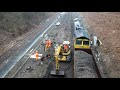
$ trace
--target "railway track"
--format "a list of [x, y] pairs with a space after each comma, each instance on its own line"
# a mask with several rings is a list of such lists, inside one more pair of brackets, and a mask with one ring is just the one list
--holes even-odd
[[[86, 51], [89, 51], [87, 52], [80, 50], [78, 50], [74, 51], [74, 78], [105, 78], [102, 68], [99, 62], [100, 56], [97, 52], [94, 47], [91, 47], [91, 49]], [[84, 28], [83, 22], [82, 24], [82, 19], [79, 14], [80, 13], [73, 13], [72, 16], [73, 20], [76, 18], [79, 18], [80, 20], [80, 22]], [[75, 23], [73, 23], [72, 27], [74, 24]], [[73, 22], [74, 22], [75, 21], [71, 21]]]
[[74, 51], [74, 71], [75, 69], [74, 74], [75, 78], [102, 78], [99, 68], [95, 59], [91, 50], [91, 55], [83, 51], [79, 50], [76, 51]]
[[102, 68], [101, 64], [99, 63], [100, 57], [100, 52], [98, 52], [98, 50], [94, 48], [91, 48], [92, 56], [93, 56], [93, 60], [95, 64], [96, 70], [96, 72], [99, 78], [107, 78], [107, 75], [106, 77], [105, 73]]
[[[51, 76], [50, 72], [51, 70], [55, 70], [55, 61], [53, 60], [50, 64], [44, 77], [45, 78], [73, 78], [74, 76], [74, 60], [73, 56], [74, 58], [73, 54], [74, 55], [73, 51], [74, 53], [73, 44], [73, 38], [72, 29], [73, 31], [71, 24], [72, 26], [71, 22], [72, 24], [71, 19], [72, 21], [71, 13], [68, 14], [70, 15], [68, 15], [63, 19], [63, 23], [62, 23], [64, 26], [64, 31], [62, 28], [62, 32], [64, 32], [64, 36], [63, 34], [64, 38], [68, 35], [69, 35], [65, 40], [66, 40], [70, 41], [71, 45], [71, 61], [69, 62], [61, 62], [63, 61], [59, 62], [60, 66], [60, 70], [65, 72], [65, 75], [63, 76]], [[61, 31], [60, 29], [59, 32]], [[63, 41], [64, 41], [64, 40], [60, 40]]]

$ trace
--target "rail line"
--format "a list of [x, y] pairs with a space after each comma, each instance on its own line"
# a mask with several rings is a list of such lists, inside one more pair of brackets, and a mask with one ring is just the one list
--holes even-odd
[[97, 59], [99, 58], [95, 56], [97, 55], [94, 54], [97, 54], [93, 52], [91, 48], [90, 53], [88, 53], [84, 51], [80, 50], [74, 51], [74, 78], [105, 78], [104, 73], [103, 74], [101, 67], [100, 69], [100, 65]]
[[103, 71], [102, 67], [99, 62], [100, 56], [99, 52], [98, 52], [96, 48], [93, 52], [93, 48], [91, 48], [92, 56], [93, 56], [93, 60], [95, 64], [96, 70], [96, 72], [99, 78], [106, 78], [106, 77]]
[[[74, 78], [105, 78], [105, 76], [103, 72], [102, 68], [99, 62], [100, 56], [94, 46], [90, 46], [92, 47], [90, 49], [86, 49], [74, 50]], [[74, 21], [75, 18], [79, 18], [80, 20], [81, 25], [82, 23], [83, 28], [85, 28], [82, 22], [82, 19], [79, 15], [79, 13], [74, 14], [73, 12], [72, 17]]]

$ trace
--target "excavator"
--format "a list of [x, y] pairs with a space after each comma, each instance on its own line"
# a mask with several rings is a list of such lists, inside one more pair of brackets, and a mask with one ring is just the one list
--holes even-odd
[[[54, 59], [56, 63], [56, 70], [51, 71], [51, 75], [55, 75], [64, 76], [64, 71], [60, 71], [59, 68], [59, 61], [71, 61], [70, 58], [70, 52], [71, 54], [70, 47], [70, 42], [69, 41], [65, 41], [61, 44], [56, 46], [55, 48]], [[69, 58], [68, 59], [68, 57], [69, 57]]]
[[58, 60], [61, 61], [65, 61], [69, 62], [71, 60], [70, 57], [71, 52], [70, 47], [70, 42], [68, 41], [63, 41], [63, 43], [58, 46], [59, 47], [55, 49], [55, 54], [58, 53], [59, 53]]

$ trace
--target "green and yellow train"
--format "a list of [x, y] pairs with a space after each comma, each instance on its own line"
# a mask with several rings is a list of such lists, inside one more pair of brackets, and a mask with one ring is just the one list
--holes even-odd
[[74, 22], [74, 50], [82, 50], [87, 52], [91, 50], [91, 43], [90, 36], [88, 32], [77, 17], [76, 19], [75, 17]]
[[77, 50], [90, 49], [91, 42], [90, 41], [90, 36], [88, 32], [86, 31], [88, 30], [75, 30], [74, 33], [74, 49]]

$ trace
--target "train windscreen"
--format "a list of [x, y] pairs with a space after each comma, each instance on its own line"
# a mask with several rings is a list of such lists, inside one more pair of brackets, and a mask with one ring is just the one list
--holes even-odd
[[76, 39], [76, 43], [77, 45], [81, 45], [82, 43], [82, 41], [78, 39]]
[[89, 41], [83, 41], [83, 45], [89, 45]]

